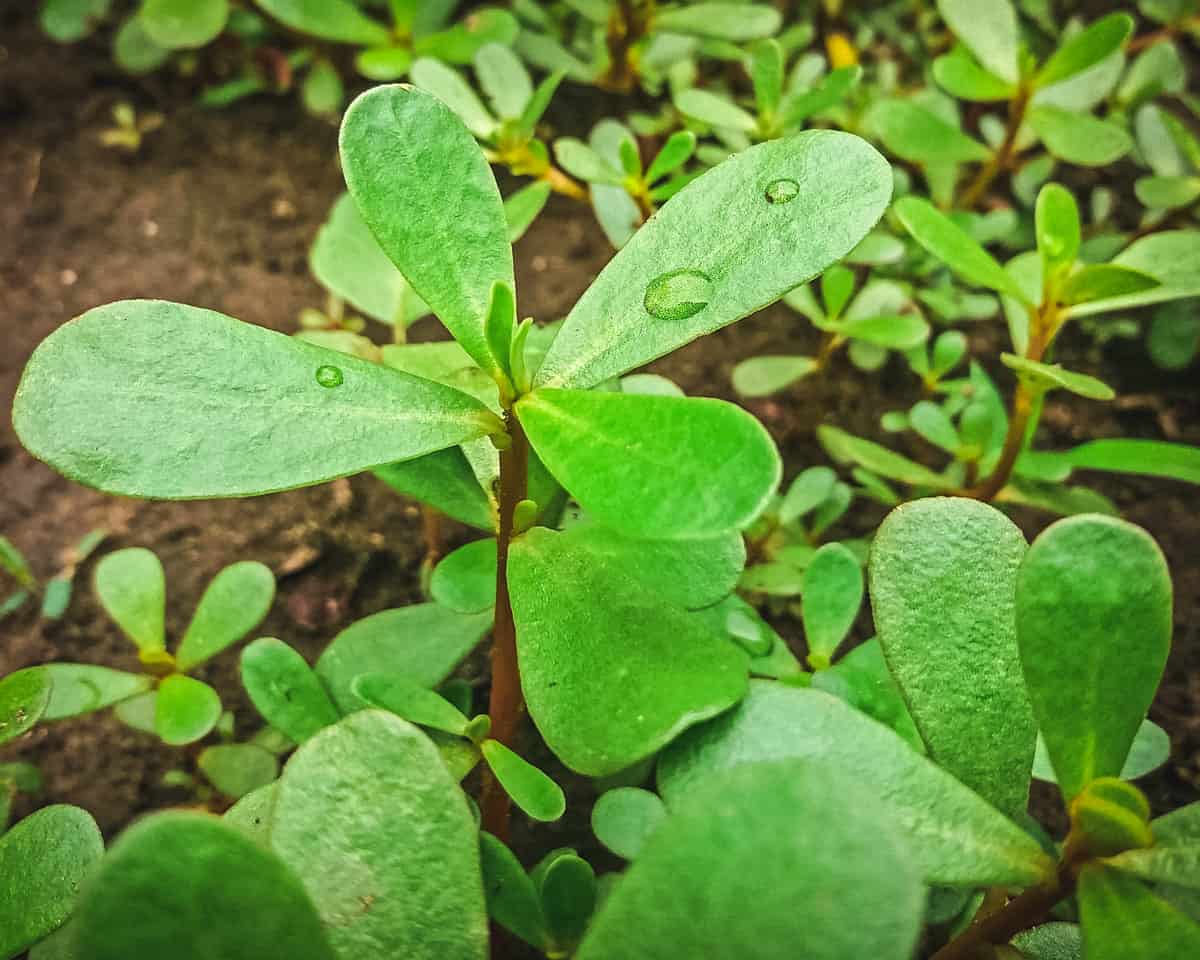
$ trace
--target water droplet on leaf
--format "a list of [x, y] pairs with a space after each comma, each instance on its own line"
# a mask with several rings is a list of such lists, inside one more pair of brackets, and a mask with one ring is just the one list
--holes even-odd
[[766, 188], [765, 197], [771, 204], [785, 204], [794, 199], [800, 193], [800, 187], [796, 180], [782, 178], [771, 182]]
[[644, 299], [644, 306], [648, 313], [661, 320], [682, 320], [697, 314], [707, 306], [712, 294], [712, 283], [706, 275], [698, 270], [683, 269], [662, 274], [651, 281], [647, 286]]
[[343, 380], [343, 374], [339, 367], [331, 365], [323, 365], [317, 368], [315, 376], [319, 385], [328, 388], [336, 387], [342, 384]]

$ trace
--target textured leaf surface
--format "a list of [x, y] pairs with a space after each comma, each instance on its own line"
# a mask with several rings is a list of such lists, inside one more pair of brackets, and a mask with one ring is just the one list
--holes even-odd
[[596, 558], [566, 535], [535, 527], [515, 541], [510, 553], [509, 583], [515, 620], [522, 685], [531, 716], [550, 748], [568, 767], [597, 777], [624, 769], [662, 747], [685, 728], [734, 705], [746, 689], [746, 655], [734, 644], [710, 628], [702, 618], [667, 603], [629, 578], [622, 564]]
[[497, 421], [480, 403], [453, 389], [421, 380], [206, 310], [162, 301], [122, 301], [92, 310], [57, 329], [33, 352], [14, 400], [14, 425], [26, 449], [69, 477], [110, 493], [167, 499], [245, 496], [305, 486], [440, 449], [497, 429]]
[[338, 722], [339, 714], [318, 677], [299, 653], [277, 638], [259, 638], [244, 649], [241, 658], [241, 675], [243, 684], [255, 707], [268, 723], [296, 743], [302, 743], [325, 727]]
[[363, 218], [385, 252], [458, 341], [484, 370], [499, 369], [487, 345], [483, 323], [493, 282], [502, 281], [514, 287], [512, 256], [501, 197], [488, 163], [460, 118], [431, 94], [402, 84], [375, 87], [357, 98], [346, 111], [340, 135], [341, 156], [347, 184]]
[[50, 673], [40, 667], [19, 670], [0, 679], [0, 744], [11, 741], [34, 727], [50, 703], [52, 683]]
[[244, 561], [229, 566], [220, 571], [205, 591], [176, 653], [177, 668], [185, 672], [216, 655], [242, 638], [259, 624], [269, 610], [275, 594], [275, 579], [270, 569], [261, 562]]
[[1110, 516], [1084, 515], [1057, 521], [1035, 540], [1022, 563], [1017, 582], [1016, 624], [1023, 670], [1036, 716], [1064, 796], [1071, 798], [1095, 777], [1118, 776], [1162, 674], [1170, 643], [1172, 624], [1172, 588], [1165, 560], [1152, 538], [1140, 528]]
[[1078, 898], [1083, 936], [1084, 956], [1089, 960], [1161, 960], [1196, 956], [1200, 951], [1200, 925], [1170, 904], [1154, 895], [1141, 880], [1096, 863], [1085, 867], [1079, 878]]
[[334, 956], [316, 913], [298, 878], [281, 861], [236, 829], [211, 816], [169, 811], [138, 822], [120, 837], [84, 890], [78, 913], [71, 922], [76, 954], [89, 960], [126, 960], [133, 957], [172, 957], [181, 960], [255, 960], [282, 955], [297, 960], [333, 960]]
[[1028, 546], [1019, 529], [999, 511], [974, 499], [928, 497], [897, 508], [886, 518], [873, 543], [869, 568], [872, 606], [880, 644], [933, 760], [1007, 815], [1015, 818], [1027, 808], [1030, 776], [1037, 731], [1017, 649], [1014, 606], [1018, 568]]
[[990, 884], [1029, 885], [1049, 875], [1053, 867], [1047, 856], [1030, 836], [952, 776], [915, 751], [889, 729], [827, 693], [754, 680], [748, 695], [737, 708], [683, 735], [662, 754], [658, 768], [658, 787], [671, 810], [723, 769], [762, 761], [794, 758], [849, 774], [886, 804], [891, 820], [912, 843], [912, 856], [926, 882], [968, 886]]
[[415, 727], [389, 713], [371, 710], [357, 713], [314, 736], [292, 756], [279, 783], [271, 839], [272, 848], [299, 873], [325, 925], [336, 955], [345, 960], [388, 960], [400, 956], [420, 960], [481, 960], [486, 954], [486, 921], [476, 828], [458, 784], [450, 776], [432, 742]]
[[515, 409], [534, 449], [550, 473], [599, 521], [631, 537], [658, 538], [708, 537], [744, 528], [757, 516], [779, 483], [782, 467], [775, 445], [761, 424], [741, 408], [718, 400], [542, 388], [522, 398]]
[[[649, 960], [666, 957], [705, 957], [714, 960], [791, 960], [839, 960], [855, 957], [901, 960], [912, 955], [925, 896], [920, 877], [885, 808], [849, 778], [792, 762], [753, 765], [726, 772], [687, 801], [649, 839], [643, 851], [604, 903], [579, 952], [580, 960]], [[797, 909], [795, 890], [800, 889], [811, 909]], [[870, 902], [869, 912], [854, 906]]]
[[[579, 300], [547, 354], [535, 380], [537, 386], [588, 387], [625, 372], [768, 305], [844, 256], [871, 230], [883, 212], [891, 196], [891, 168], [875, 150], [857, 137], [833, 131], [813, 131], [755, 146], [730, 158], [677, 193], [619, 252]], [[693, 279], [686, 286], [669, 281], [682, 270]], [[767, 196], [790, 197], [784, 202], [772, 202]], [[795, 189], [774, 187], [789, 180]]]

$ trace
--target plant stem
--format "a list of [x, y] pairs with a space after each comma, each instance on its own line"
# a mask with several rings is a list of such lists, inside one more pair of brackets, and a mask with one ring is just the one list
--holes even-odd
[[[527, 496], [528, 442], [514, 412], [510, 409], [506, 414], [506, 423], [511, 442], [500, 454], [499, 530], [497, 540], [497, 568], [495, 618], [493, 631], [491, 687], [488, 712], [491, 720], [491, 737], [508, 747], [513, 747], [523, 705], [517, 659], [515, 623], [509, 594], [507, 573], [509, 549], [513, 534], [513, 519], [516, 505]], [[510, 799], [489, 769], [485, 768], [480, 804], [483, 829], [506, 843], [509, 835]]]
[[975, 178], [966, 189], [958, 206], [966, 210], [973, 209], [980, 201], [997, 176], [1009, 167], [1012, 161], [1018, 135], [1025, 118], [1032, 92], [1023, 84], [1009, 106], [1008, 122], [1004, 138], [1000, 146], [978, 172]]
[[648, 3], [646, 11], [638, 12], [638, 0], [617, 0], [609, 20], [606, 41], [610, 58], [609, 68], [601, 81], [600, 86], [625, 94], [633, 90], [636, 80], [636, 73], [629, 56], [631, 50], [646, 30], [653, 5]]
[[555, 166], [551, 164], [540, 177], [548, 183], [552, 191], [579, 201], [587, 202], [589, 198], [589, 192], [587, 188]]
[[1004, 488], [1011, 476], [1016, 463], [1023, 449], [1026, 429], [1033, 406], [1033, 395], [1022, 381], [1018, 381], [1008, 428], [1000, 457], [995, 467], [981, 483], [965, 491], [964, 496], [990, 502]]

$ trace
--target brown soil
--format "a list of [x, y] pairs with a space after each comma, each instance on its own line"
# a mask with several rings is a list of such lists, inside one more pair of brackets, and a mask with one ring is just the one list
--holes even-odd
[[[218, 113], [191, 106], [183, 80], [136, 82], [116, 72], [100, 42], [56, 49], [39, 34], [28, 5], [0, 12], [0, 312], [5, 346], [0, 352], [0, 394], [9, 405], [21, 370], [36, 344], [66, 319], [96, 304], [129, 297], [157, 297], [201, 305], [280, 330], [293, 330], [298, 311], [324, 299], [306, 267], [307, 248], [340, 188], [333, 124], [306, 116], [292, 99], [250, 101]], [[95, 527], [111, 532], [103, 549], [140, 544], [156, 551], [168, 572], [168, 629], [180, 631], [208, 580], [225, 564], [248, 557], [268, 563], [279, 575], [279, 599], [261, 632], [282, 637], [312, 659], [339, 629], [368, 613], [418, 600], [421, 530], [418, 509], [368, 476], [253, 500], [158, 504], [105, 496], [64, 480], [21, 450], [5, 415], [0, 425], [0, 530], [26, 553], [39, 577], [54, 574], [64, 551]], [[1168, 481], [1088, 477], [1159, 540], [1172, 566], [1177, 598], [1174, 654], [1151, 715], [1172, 734], [1172, 761], [1143, 783], [1159, 812], [1196, 800], [1200, 774], [1200, 506], [1196, 488]], [[141, 811], [186, 799], [158, 784], [178, 755], [105, 715], [40, 728], [0, 754], [37, 762], [46, 780], [45, 801], [84, 805], [110, 837]], [[1150, 366], [1137, 342], [1099, 352], [1077, 333], [1063, 345], [1065, 360], [1103, 376], [1123, 397], [1110, 405], [1058, 399], [1047, 408], [1040, 445], [1054, 448], [1097, 437], [1140, 436], [1200, 443], [1200, 397], [1194, 369], [1169, 376]], [[861, 375], [840, 358], [828, 374], [769, 401], [751, 404], [781, 445], [789, 475], [827, 459], [813, 438], [816, 424], [833, 423], [860, 434], [877, 435], [877, 414], [916, 399], [912, 377], [895, 363], [877, 375]], [[556, 198], [516, 249], [522, 312], [546, 321], [563, 315], [611, 253], [588, 211]], [[101, 613], [87, 586], [91, 563], [80, 570], [77, 595], [63, 620], [45, 624], [28, 611], [0, 625], [0, 673], [51, 659], [134, 667], [130, 647]], [[760, 352], [813, 351], [817, 334], [785, 308], [774, 308], [685, 348], [653, 366], [693, 393], [731, 398], [729, 376], [734, 362]], [[570, 778], [571, 812], [563, 824], [518, 832], [518, 848], [526, 860], [569, 842], [596, 852], [586, 821], [592, 790], [586, 781]], [[102, 148], [96, 140], [118, 98], [164, 113], [166, 122], [133, 158]], [[236, 653], [226, 653], [202, 673], [219, 688], [245, 732], [255, 724], [237, 678]], [[577, 95], [551, 117], [564, 129], [584, 129], [597, 116], [595, 103]], [[884, 511], [854, 510], [847, 535], [868, 531]], [[1031, 537], [1053, 518], [1020, 510], [1017, 519]], [[1036, 807], [1043, 820], [1057, 822], [1057, 804], [1039, 790]], [[997, 346], [997, 332], [980, 328], [977, 346]], [[438, 337], [437, 326], [426, 320], [414, 336]], [[466, 668], [483, 685], [482, 657]]]

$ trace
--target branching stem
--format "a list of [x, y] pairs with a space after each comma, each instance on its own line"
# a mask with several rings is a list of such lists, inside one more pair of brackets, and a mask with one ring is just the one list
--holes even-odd
[[963, 194], [958, 206], [965, 210], [970, 210], [976, 207], [983, 198], [996, 177], [1011, 166], [1014, 155], [1017, 139], [1028, 109], [1032, 92], [1024, 83], [1010, 103], [1007, 127], [1004, 138], [1000, 146], [980, 169], [975, 177]]

